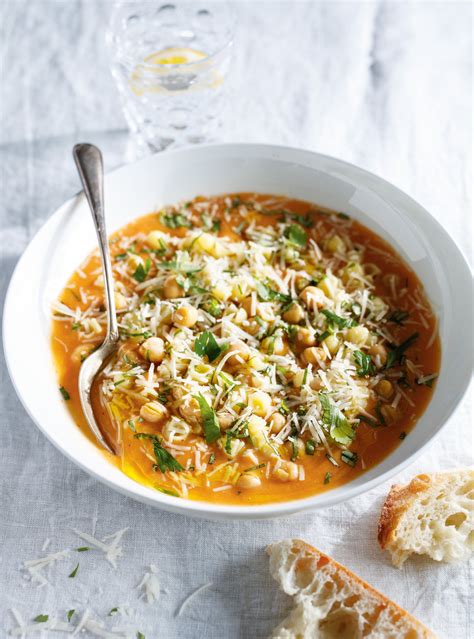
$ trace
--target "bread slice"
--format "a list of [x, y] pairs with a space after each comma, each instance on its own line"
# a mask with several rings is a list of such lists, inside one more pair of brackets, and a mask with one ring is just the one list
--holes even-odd
[[379, 524], [378, 539], [382, 548], [390, 551], [393, 564], [400, 567], [412, 553], [425, 554], [437, 561], [453, 562], [467, 559], [474, 548], [474, 469], [462, 469], [450, 472], [417, 475], [409, 484], [404, 486], [396, 485], [392, 487], [382, 509]]
[[292, 539], [270, 545], [267, 550], [270, 557], [270, 570], [272, 575], [286, 593], [294, 597], [296, 606], [285, 620], [272, 632], [271, 639], [356, 639], [360, 638], [381, 639], [432, 639], [436, 636], [418, 621], [347, 569], [326, 555], [300, 540]]

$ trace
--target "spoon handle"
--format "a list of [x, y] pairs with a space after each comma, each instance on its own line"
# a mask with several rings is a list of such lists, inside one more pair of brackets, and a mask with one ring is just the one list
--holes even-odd
[[97, 235], [103, 269], [107, 316], [107, 329], [106, 342], [116, 342], [119, 336], [115, 304], [113, 277], [105, 222], [103, 186], [103, 164], [102, 155], [99, 149], [93, 145], [85, 143], [74, 145], [73, 155], [91, 211]]

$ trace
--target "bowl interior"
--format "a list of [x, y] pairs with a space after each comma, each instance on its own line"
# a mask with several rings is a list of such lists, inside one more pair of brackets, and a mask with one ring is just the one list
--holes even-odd
[[[186, 501], [167, 496], [135, 483], [110, 464], [76, 427], [59, 395], [50, 349], [50, 306], [70, 275], [96, 245], [95, 235], [86, 201], [82, 194], [63, 205], [34, 238], [17, 266], [7, 297], [4, 319], [4, 340], [8, 366], [16, 389], [31, 417], [57, 447], [88, 472], [126, 494], [171, 510], [212, 517], [263, 517], [333, 504], [370, 488], [406, 465], [438, 432], [460, 400], [469, 380], [471, 365], [465, 356], [465, 336], [460, 335], [455, 318], [464, 317], [467, 326], [473, 326], [470, 301], [471, 280], [468, 267], [452, 240], [426, 211], [407, 196], [381, 179], [353, 166], [332, 158], [299, 150], [259, 145], [218, 145], [164, 153], [120, 169], [108, 175], [105, 181], [106, 210], [109, 233], [136, 217], [159, 209], [162, 205], [197, 196], [239, 191], [251, 191], [292, 196], [347, 213], [389, 241], [417, 274], [438, 317], [442, 347], [442, 369], [432, 401], [409, 437], [382, 463], [344, 486], [324, 494], [302, 500], [258, 507], [215, 506], [201, 502]], [[31, 334], [26, 353], [24, 334]]]

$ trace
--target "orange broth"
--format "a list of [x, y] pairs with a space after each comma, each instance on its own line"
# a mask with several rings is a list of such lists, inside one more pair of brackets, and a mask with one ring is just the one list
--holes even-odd
[[[304, 468], [304, 480], [285, 483], [271, 477], [266, 478], [262, 486], [253, 490], [241, 490], [234, 486], [229, 490], [215, 491], [210, 487], [198, 486], [189, 491], [189, 498], [223, 504], [242, 505], [256, 505], [303, 498], [341, 486], [382, 461], [408, 436], [425, 409], [432, 395], [433, 389], [427, 385], [419, 384], [409, 375], [409, 403], [401, 398], [402, 412], [394, 423], [376, 428], [362, 420], [357, 428], [356, 438], [350, 449], [358, 454], [358, 462], [355, 467], [342, 463], [335, 467], [322, 450], [312, 455], [303, 454], [298, 461]], [[391, 294], [389, 284], [384, 283], [383, 274], [389, 273], [398, 276], [398, 280], [406, 291], [403, 297], [403, 307], [409, 312], [410, 324], [390, 324], [390, 334], [400, 343], [416, 330], [419, 335], [415, 345], [409, 349], [410, 360], [427, 374], [437, 373], [440, 365], [440, 344], [436, 326], [436, 319], [424, 295], [422, 285], [416, 276], [389, 244], [360, 224], [351, 220], [344, 229], [354, 243], [365, 247], [364, 262], [374, 264], [381, 270], [381, 275], [375, 279], [375, 294], [385, 299]], [[79, 331], [74, 330], [73, 321], [52, 320], [52, 347], [60, 387], [67, 389], [70, 399], [67, 403], [73, 418], [85, 436], [96, 443], [84, 419], [78, 395], [78, 377], [81, 361], [70, 356], [82, 342]], [[232, 212], [224, 218], [222, 213], [227, 207], [225, 198], [239, 197], [243, 202], [251, 196], [255, 202], [271, 202], [271, 208], [275, 210], [280, 208], [300, 216], [311, 215], [315, 223], [305, 231], [317, 240], [346, 221], [345, 216], [338, 218], [330, 217], [327, 210], [302, 201], [288, 199], [283, 197], [242, 193], [237, 195], [221, 196], [209, 200], [218, 204], [221, 223], [218, 235], [239, 240], [235, 227], [239, 221]], [[132, 430], [122, 429], [122, 455], [114, 456], [104, 452], [108, 460], [138, 482], [164, 491], [171, 490], [143, 453], [143, 446], [138, 446]], [[83, 297], [84, 292], [103, 300], [103, 290], [97, 281], [100, 264], [98, 253], [94, 252], [70, 278], [59, 300], [71, 308], [83, 310], [89, 305]], [[185, 228], [170, 229], [162, 224], [158, 215], [154, 212], [134, 220], [110, 237], [112, 258], [120, 253], [116, 240], [134, 237], [158, 229], [181, 238], [187, 232]], [[99, 400], [97, 387], [93, 398], [95, 410], [105, 431], [110, 428], [110, 423]], [[260, 226], [275, 224], [275, 216], [252, 212]], [[216, 447], [214, 467], [228, 460], [225, 453]], [[160, 428], [147, 423], [140, 429], [150, 433], [159, 432]], [[104, 337], [102, 333], [91, 344], [98, 345]], [[182, 465], [187, 460], [185, 455], [179, 458]]]

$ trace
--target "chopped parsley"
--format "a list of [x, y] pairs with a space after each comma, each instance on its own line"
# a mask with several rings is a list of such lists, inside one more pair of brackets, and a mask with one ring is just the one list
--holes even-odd
[[225, 348], [219, 346], [213, 334], [209, 331], [204, 331], [200, 336], [196, 338], [194, 345], [194, 352], [202, 357], [207, 355], [209, 362], [211, 362], [218, 358]]
[[64, 400], [66, 401], [70, 400], [70, 395], [68, 391], [62, 386], [59, 389], [60, 392]]
[[347, 445], [351, 443], [355, 437], [355, 433], [352, 427], [340, 409], [329, 399], [327, 395], [323, 393], [319, 393], [319, 397], [322, 409], [322, 416], [321, 416], [323, 423], [327, 428], [333, 440], [342, 445]]
[[403, 323], [409, 316], [409, 312], [400, 310], [396, 310], [392, 312], [392, 314], [388, 317], [388, 321], [395, 323], [399, 325], [403, 325]]
[[73, 570], [68, 576], [70, 578], [75, 578], [77, 574], [79, 567], [79, 563], [77, 563], [77, 564]]
[[172, 260], [170, 261], [166, 261], [159, 263], [158, 267], [168, 270], [172, 270], [179, 271], [183, 273], [196, 273], [202, 271], [203, 267], [198, 265], [187, 262], [176, 260]]
[[341, 460], [348, 465], [352, 467], [355, 467], [356, 463], [357, 463], [358, 457], [357, 453], [346, 450], [347, 451], [342, 451], [341, 456]]
[[[202, 419], [205, 438], [207, 443], [212, 443], [218, 439], [221, 435], [219, 423], [215, 412], [211, 406], [210, 407], [205, 398], [201, 393], [194, 398], [198, 401]], [[227, 440], [226, 445], [227, 447]]]
[[84, 546], [83, 547], [79, 547], [75, 549], [78, 552], [85, 552], [90, 550], [90, 547]]
[[389, 351], [385, 368], [389, 369], [395, 365], [402, 363], [406, 350], [418, 339], [420, 333], [415, 332], [399, 345]]
[[292, 300], [291, 296], [276, 291], [266, 284], [262, 282], [256, 282], [256, 291], [258, 296], [261, 301], [278, 301], [287, 304], [291, 302]]
[[68, 622], [70, 622], [73, 615], [74, 615], [75, 611], [75, 609], [70, 609], [67, 613], [67, 618]]
[[145, 635], [142, 633], [138, 631], [137, 630], [136, 639], [145, 639]]
[[209, 459], [208, 463], [209, 465], [213, 465], [215, 461], [216, 458], [215, 453], [211, 453]]
[[371, 356], [359, 350], [353, 351], [353, 358], [357, 366], [356, 372], [359, 377], [371, 376], [375, 375], [376, 371]]
[[386, 421], [383, 414], [382, 409], [381, 411], [382, 406], [380, 401], [378, 401], [375, 406], [375, 412], [378, 419], [380, 423], [384, 426], [386, 425]]
[[400, 433], [399, 438], [400, 440], [404, 440], [407, 436], [407, 433], [403, 431], [403, 432]]
[[43, 614], [39, 614], [41, 615], [37, 615], [34, 619], [35, 622], [40, 623], [47, 622], [49, 618], [49, 615]]
[[351, 318], [344, 318], [335, 314], [327, 309], [322, 309], [321, 313], [327, 318], [328, 324], [332, 327], [337, 327], [338, 329], [342, 329], [357, 326], [357, 322]]
[[223, 308], [216, 298], [211, 298], [203, 302], [202, 307], [205, 312], [209, 313], [212, 317], [216, 318], [220, 318], [223, 313]]
[[139, 283], [144, 282], [148, 274], [151, 267], [151, 262], [150, 258], [147, 258], [144, 263], [140, 263], [137, 267], [135, 271], [131, 276]]
[[325, 473], [324, 481], [322, 482], [326, 485], [329, 484], [331, 479], [331, 475], [329, 471]]
[[305, 451], [307, 455], [313, 456], [315, 453], [315, 449], [316, 445], [314, 440], [312, 439], [308, 439], [305, 444]]
[[157, 435], [146, 433], [137, 433], [133, 436], [137, 439], [150, 439], [153, 443], [153, 450], [157, 463], [153, 467], [154, 471], [158, 468], [163, 474], [167, 471], [182, 471], [184, 469], [171, 453], [168, 452], [162, 445], [162, 440]]
[[301, 226], [297, 224], [291, 224], [285, 228], [284, 234], [290, 243], [296, 246], [305, 247], [307, 243], [307, 234], [305, 230]]
[[189, 229], [192, 225], [191, 220], [186, 217], [181, 213], [177, 212], [168, 213], [162, 212], [160, 217], [163, 225], [169, 228], [174, 229], [185, 227]]
[[374, 419], [370, 418], [363, 414], [360, 414], [356, 416], [360, 421], [366, 423], [373, 428], [377, 428], [380, 424], [375, 421]]
[[114, 607], [109, 611], [108, 616], [112, 616], [118, 612], [119, 608], [118, 607]]

